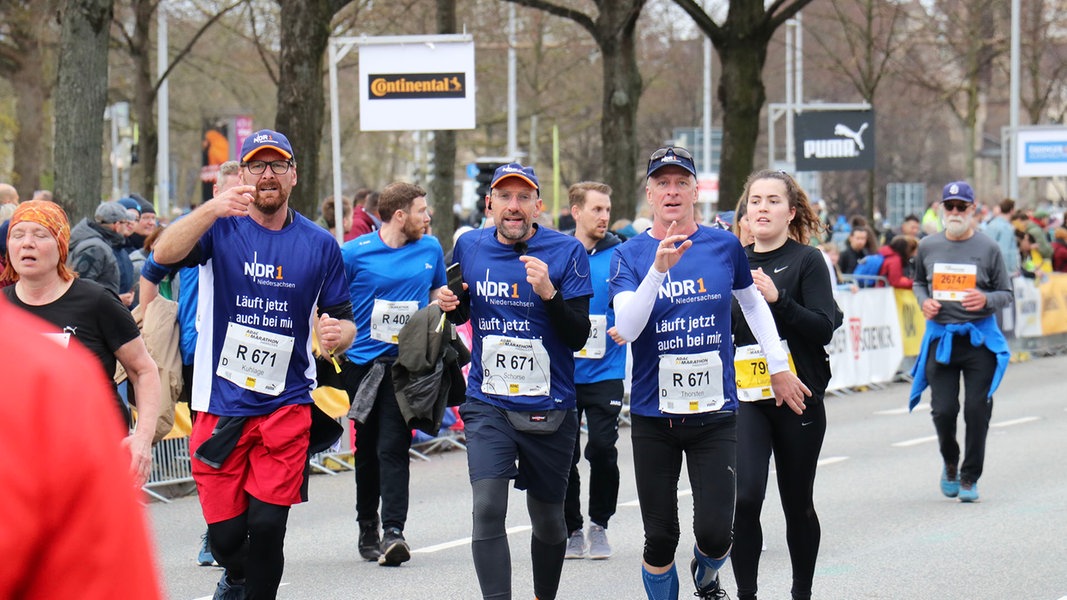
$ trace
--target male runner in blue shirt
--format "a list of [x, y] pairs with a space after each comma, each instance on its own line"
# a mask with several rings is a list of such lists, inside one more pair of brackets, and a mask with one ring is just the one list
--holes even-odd
[[200, 264], [199, 331], [195, 356], [192, 408], [200, 412], [191, 435], [192, 468], [215, 557], [225, 569], [214, 598], [274, 598], [282, 576], [284, 535], [290, 506], [301, 501], [307, 463], [312, 403], [311, 393], [316, 383], [311, 337], [316, 326], [325, 352], [344, 350], [356, 335], [340, 251], [332, 236], [288, 207], [288, 198], [297, 181], [295, 156], [285, 135], [263, 129], [246, 138], [241, 151], [241, 184], [226, 190], [168, 228], [154, 247], [155, 260], [162, 265]]

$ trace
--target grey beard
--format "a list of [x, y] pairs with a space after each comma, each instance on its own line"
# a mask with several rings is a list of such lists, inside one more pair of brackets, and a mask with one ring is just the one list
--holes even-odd
[[954, 237], [960, 237], [966, 234], [969, 228], [969, 226], [966, 221], [962, 222], [950, 222], [945, 222], [945, 232]]

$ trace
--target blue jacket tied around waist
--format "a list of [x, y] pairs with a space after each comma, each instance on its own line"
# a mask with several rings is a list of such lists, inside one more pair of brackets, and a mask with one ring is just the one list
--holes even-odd
[[992, 397], [999, 385], [1010, 361], [1011, 354], [1006, 340], [996, 323], [995, 317], [991, 315], [983, 319], [971, 322], [943, 324], [932, 321], [927, 322], [919, 356], [914, 365], [911, 373], [913, 380], [909, 401], [909, 412], [920, 402], [921, 395], [928, 385], [925, 372], [926, 362], [929, 358], [929, 347], [934, 340], [940, 340], [934, 359], [943, 364], [947, 364], [951, 358], [953, 339], [955, 335], [967, 335], [971, 344], [976, 347], [983, 345], [996, 355], [997, 365], [990, 388], [988, 397]]

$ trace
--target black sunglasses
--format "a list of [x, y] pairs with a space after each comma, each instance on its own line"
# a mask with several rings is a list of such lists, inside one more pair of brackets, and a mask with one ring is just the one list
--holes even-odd
[[692, 161], [694, 159], [691, 153], [684, 148], [678, 147], [668, 146], [666, 147], [660, 148], [653, 152], [649, 158], [648, 165], [650, 167], [654, 161], [661, 159], [669, 153], [682, 158]]
[[972, 205], [966, 202], [960, 201], [947, 201], [942, 203], [943, 206], [946, 212], [964, 212]]

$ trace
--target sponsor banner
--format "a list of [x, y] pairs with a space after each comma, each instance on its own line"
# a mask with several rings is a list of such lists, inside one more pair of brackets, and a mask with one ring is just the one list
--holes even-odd
[[826, 348], [829, 358], [832, 375], [827, 391], [889, 381], [894, 379], [904, 356], [900, 324], [894, 293], [891, 288], [875, 288], [856, 291], [835, 291], [834, 297], [844, 314], [843, 325], [837, 329], [831, 342]]
[[1017, 176], [1022, 177], [1050, 177], [1067, 175], [1067, 126], [1039, 126], [1019, 128], [1016, 135], [1016, 158]]
[[794, 136], [796, 171], [870, 170], [874, 168], [875, 158], [875, 141], [874, 136], [875, 116], [873, 110], [853, 111], [808, 111], [794, 116], [795, 132]]
[[1015, 327], [1014, 331], [1017, 338], [1033, 338], [1042, 336], [1041, 326], [1042, 298], [1033, 280], [1021, 277], [1013, 278], [1014, 297]]
[[396, 43], [375, 43], [361, 44], [359, 50], [360, 94], [360, 126], [362, 131], [397, 131], [474, 129], [475, 125], [475, 81], [474, 44], [472, 40], [441, 41], [440, 36], [431, 36], [434, 43], [418, 43], [420, 36], [408, 36]]
[[904, 289], [893, 289], [900, 323], [903, 352], [905, 357], [917, 357], [920, 351], [922, 339], [925, 332], [925, 320], [914, 293], [910, 290]]

